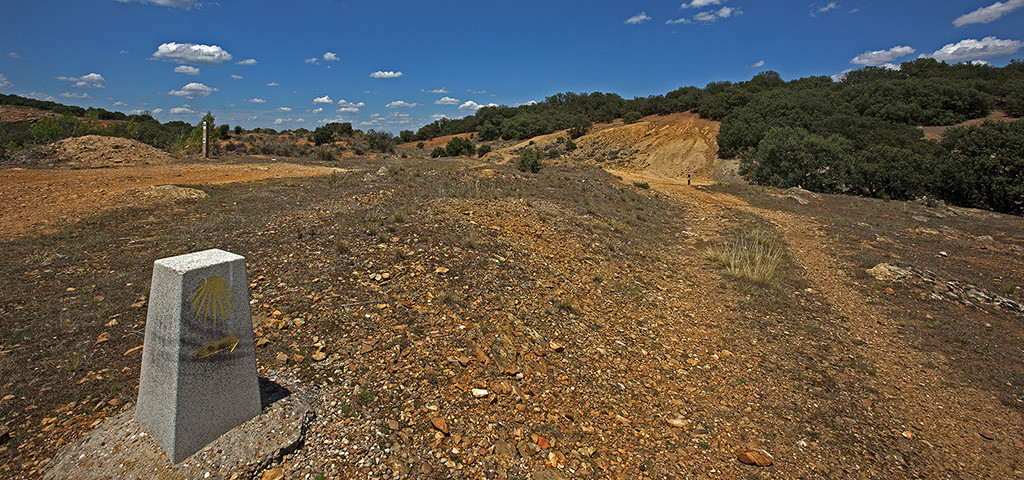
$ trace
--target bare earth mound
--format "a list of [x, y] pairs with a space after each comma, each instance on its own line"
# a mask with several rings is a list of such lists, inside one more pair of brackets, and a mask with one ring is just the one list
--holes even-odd
[[173, 159], [171, 155], [161, 150], [134, 140], [115, 137], [108, 137], [93, 135], [89, 135], [81, 137], [69, 138], [56, 143], [54, 147], [54, 155], [59, 164], [82, 168], [96, 168], [129, 165], [146, 165], [167, 163]]
[[695, 184], [711, 183], [715, 165], [718, 160], [716, 136], [719, 130], [719, 123], [701, 119], [696, 114], [681, 113], [664, 116], [650, 116], [637, 123], [608, 128], [580, 138], [576, 141], [579, 147], [571, 156], [578, 158], [593, 158], [615, 166], [639, 171], [651, 176], [685, 179], [689, 171]]

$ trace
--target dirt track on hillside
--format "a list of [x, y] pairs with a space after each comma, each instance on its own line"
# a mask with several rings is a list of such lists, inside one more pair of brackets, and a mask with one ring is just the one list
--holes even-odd
[[230, 183], [255, 181], [270, 178], [303, 177], [328, 174], [338, 169], [277, 162], [258, 164], [181, 163], [123, 168], [79, 169], [32, 169], [10, 168], [0, 170], [0, 224], [4, 225], [0, 238], [12, 238], [23, 234], [50, 232], [107, 209], [129, 205], [141, 206], [161, 201], [159, 197], [137, 194], [142, 188], [163, 185], [216, 185]]

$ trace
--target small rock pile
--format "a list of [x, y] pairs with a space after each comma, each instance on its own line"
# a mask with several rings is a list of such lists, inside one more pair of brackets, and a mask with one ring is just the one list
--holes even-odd
[[932, 286], [931, 299], [947, 299], [955, 301], [967, 306], [976, 306], [974, 302], [997, 307], [1020, 314], [1024, 314], [1024, 304], [984, 290], [976, 286], [956, 280], [941, 281], [934, 273], [912, 267], [903, 268], [885, 263], [881, 263], [866, 271], [867, 273], [882, 281], [901, 281], [906, 280], [928, 284]]

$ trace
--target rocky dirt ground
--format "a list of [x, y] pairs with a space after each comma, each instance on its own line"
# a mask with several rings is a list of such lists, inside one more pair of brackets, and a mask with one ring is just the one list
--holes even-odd
[[[224, 183], [197, 178], [186, 183], [208, 196], [133, 205], [54, 218], [44, 230], [20, 230], [3, 239], [0, 317], [0, 472], [7, 478], [37, 478], [60, 448], [134, 403], [152, 261], [214, 246], [246, 256], [262, 375], [293, 377], [313, 399], [318, 413], [302, 448], [282, 458], [265, 476], [291, 478], [1024, 478], [1020, 461], [1024, 372], [1020, 314], [978, 301], [964, 301], [933, 283], [876, 279], [866, 271], [881, 262], [922, 269], [1021, 301], [1024, 220], [987, 212], [737, 186], [695, 186], [626, 168], [610, 173], [579, 160], [550, 161], [537, 175], [474, 159], [344, 159], [328, 175]], [[708, 247], [757, 227], [784, 241], [787, 253], [780, 271], [766, 285], [735, 279], [704, 255]], [[3, 217], [5, 222], [33, 224], [64, 208], [41, 209]], [[50, 175], [54, 170], [6, 171], [0, 177]], [[132, 169], [66, 170], [68, 176], [103, 172], [112, 175]], [[36, 193], [25, 188], [16, 203], [31, 204]]]

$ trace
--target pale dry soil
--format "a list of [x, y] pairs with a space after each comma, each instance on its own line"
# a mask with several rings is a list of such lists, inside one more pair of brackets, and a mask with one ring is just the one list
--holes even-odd
[[182, 162], [154, 165], [90, 169], [46, 168], [0, 168], [0, 223], [3, 227], [0, 238], [11, 238], [22, 234], [51, 232], [101, 211], [122, 206], [127, 203], [141, 205], [158, 202], [159, 198], [139, 195], [139, 190], [145, 187], [168, 185], [214, 185], [253, 181], [271, 178], [303, 177], [329, 174], [337, 169], [329, 167], [304, 165], [282, 162], [231, 164], [207, 162]]

